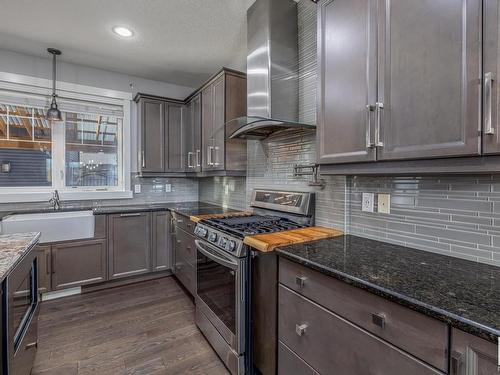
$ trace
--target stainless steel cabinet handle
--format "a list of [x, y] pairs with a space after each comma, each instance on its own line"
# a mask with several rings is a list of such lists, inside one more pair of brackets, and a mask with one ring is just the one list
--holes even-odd
[[214, 157], [215, 162], [212, 164], [215, 166], [219, 166], [219, 147], [217, 146], [214, 147], [215, 159]]
[[141, 154], [142, 168], [145, 168], [146, 166], [145, 157], [145, 153], [143, 149], [141, 152]]
[[178, 219], [175, 221], [179, 224], [182, 224], [184, 221], [182, 219]]
[[37, 348], [38, 344], [38, 343], [36, 340], [35, 342], [29, 343], [25, 346], [25, 350], [28, 350], [33, 348]]
[[194, 164], [192, 163], [193, 159], [193, 152], [188, 152], [187, 155], [187, 160], [188, 168], [194, 168]]
[[196, 151], [196, 167], [201, 167], [201, 152], [198, 148]]
[[372, 148], [375, 146], [372, 140], [371, 127], [371, 120], [372, 114], [375, 110], [375, 106], [371, 105], [367, 105], [366, 108], [367, 109], [366, 114], [367, 119], [366, 120], [366, 147], [368, 148]]
[[210, 146], [208, 146], [207, 149], [207, 165], [210, 166], [212, 165], [211, 156], [211, 151], [212, 147]]
[[305, 282], [307, 279], [307, 277], [303, 276], [296, 276], [296, 280], [295, 280], [298, 287], [303, 288], [305, 284]]
[[487, 135], [495, 135], [495, 130], [492, 123], [492, 87], [494, 79], [492, 72], [486, 72], [484, 78], [484, 123], [485, 128], [484, 133]]
[[296, 329], [295, 327], [296, 334], [299, 336], [303, 336], [306, 332], [306, 328], [307, 330], [308, 325], [304, 323], [305, 324], [296, 324]]
[[375, 146], [378, 147], [383, 147], [384, 145], [382, 141], [381, 140], [381, 114], [383, 107], [384, 109], [384, 104], [380, 102], [376, 102], [376, 120], [375, 137], [376, 141], [375, 142]]
[[385, 314], [381, 313], [376, 313], [378, 314], [373, 313], [375, 314], [372, 314], [372, 323], [383, 329], [385, 328], [386, 322], [386, 318]]
[[214, 154], [213, 156], [215, 149], [215, 147], [211, 147], [210, 150], [210, 165], [213, 166], [215, 165], [214, 158]]
[[138, 217], [142, 215], [142, 213], [127, 213], [123, 214], [120, 214], [120, 217]]

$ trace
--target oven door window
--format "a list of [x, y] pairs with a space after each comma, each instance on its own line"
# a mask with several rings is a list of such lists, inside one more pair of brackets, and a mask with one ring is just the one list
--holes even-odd
[[220, 264], [208, 258], [199, 251], [197, 253], [197, 295], [217, 316], [232, 333], [236, 335], [236, 292], [235, 288], [237, 280], [237, 276], [235, 270]]

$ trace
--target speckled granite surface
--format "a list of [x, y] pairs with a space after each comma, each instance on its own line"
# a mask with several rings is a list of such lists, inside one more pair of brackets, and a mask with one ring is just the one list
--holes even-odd
[[359, 287], [410, 308], [446, 322], [457, 328], [496, 343], [500, 332], [500, 268], [483, 264], [414, 249], [349, 235], [339, 237], [283, 247], [276, 249], [279, 255], [355, 286]]
[[22, 258], [30, 251], [31, 251], [38, 241], [41, 233], [17, 233], [19, 234], [0, 235], [0, 282], [2, 282], [9, 273]]
[[[96, 207], [91, 205], [74, 207], [70, 206], [65, 207], [64, 204], [60, 211], [76, 211], [93, 209], [95, 215], [132, 212], [155, 211], [159, 211], [170, 210], [175, 211], [186, 216], [212, 214], [230, 212], [235, 211], [223, 207], [207, 203], [196, 201], [191, 202], [163, 203], [130, 204], [130, 205], [125, 204], [104, 206], [100, 206]], [[0, 220], [6, 216], [14, 214], [53, 212], [52, 208], [48, 208], [44, 209], [27, 210], [0, 212]]]

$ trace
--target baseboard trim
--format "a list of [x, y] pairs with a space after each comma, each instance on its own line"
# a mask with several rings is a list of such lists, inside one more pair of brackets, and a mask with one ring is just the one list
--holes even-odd
[[44, 293], [42, 293], [41, 297], [41, 301], [48, 301], [65, 297], [81, 294], [82, 292], [82, 287], [73, 287], [75, 288], [70, 288], [62, 290], [53, 291]]

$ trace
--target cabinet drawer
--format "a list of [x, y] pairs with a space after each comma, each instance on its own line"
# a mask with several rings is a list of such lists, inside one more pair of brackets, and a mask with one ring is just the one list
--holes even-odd
[[175, 275], [184, 287], [194, 296], [195, 295], [196, 279], [195, 281], [196, 272], [194, 266], [181, 257], [176, 258], [175, 271]]
[[447, 370], [447, 348], [448, 326], [444, 323], [404, 307], [368, 292], [285, 259], [280, 258], [279, 277], [281, 283], [293, 290], [393, 344], [443, 371]]
[[175, 243], [176, 249], [176, 256], [178, 255], [182, 257], [194, 266], [196, 257], [195, 238], [191, 235], [183, 230], [177, 227], [176, 232], [176, 239], [175, 237], [176, 245]]
[[278, 375], [287, 375], [291, 374], [298, 375], [319, 375], [319, 373], [314, 370], [287, 347], [282, 342], [278, 342]]
[[181, 215], [176, 212], [172, 212], [172, 216], [174, 223], [175, 226], [182, 229], [187, 232], [194, 235], [194, 233], [195, 223], [191, 221], [188, 217]]
[[340, 374], [359, 375], [383, 374], [388, 375], [429, 375], [442, 373], [401, 350], [318, 305], [281, 285], [279, 285], [279, 301], [278, 334], [281, 341], [318, 372], [324, 374], [336, 373]]

